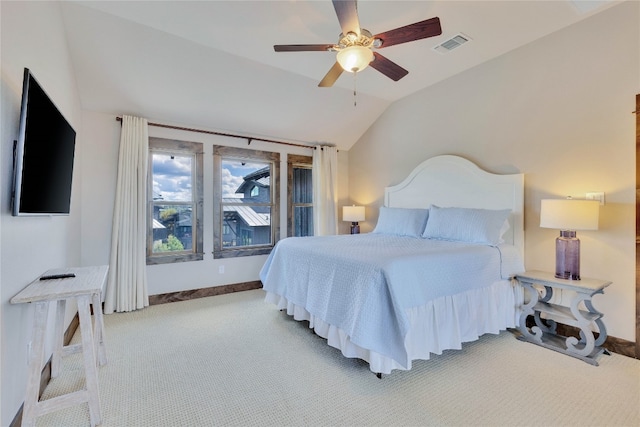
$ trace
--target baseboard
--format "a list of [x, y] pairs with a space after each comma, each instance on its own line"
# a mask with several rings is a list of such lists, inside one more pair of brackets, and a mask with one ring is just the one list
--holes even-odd
[[[602, 346], [609, 351], [629, 357], [633, 358], [640, 359], [640, 355], [636, 354], [636, 344], [637, 343], [615, 337], [607, 336], [607, 338]], [[580, 339], [580, 330], [579, 328], [568, 325], [557, 323], [557, 334], [568, 337], [572, 336]], [[527, 327], [535, 326], [535, 324], [532, 316], [527, 317]], [[594, 337], [596, 338], [600, 335], [594, 332]]]
[[[635, 351], [635, 342], [629, 341], [615, 337], [608, 336], [602, 346], [609, 351], [626, 356], [634, 358], [639, 358]], [[580, 329], [569, 325], [557, 324], [557, 333], [564, 336], [574, 336], [578, 338], [580, 337]], [[594, 337], [597, 338], [599, 334], [594, 333]]]
[[258, 289], [262, 288], [262, 283], [259, 281], [253, 281], [249, 282], [246, 282], [198, 289], [174, 292], [149, 296], [149, 304], [154, 305], [188, 300], [219, 295], [242, 291]]

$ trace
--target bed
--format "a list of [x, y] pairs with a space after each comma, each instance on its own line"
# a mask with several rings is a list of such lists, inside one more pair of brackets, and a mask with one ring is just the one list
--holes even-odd
[[517, 325], [523, 292], [513, 279], [515, 274], [524, 270], [523, 190], [524, 178], [522, 174], [497, 175], [484, 171], [466, 159], [450, 154], [427, 159], [399, 184], [386, 188], [376, 227], [370, 234], [286, 238], [278, 242], [268, 257], [260, 273], [266, 300], [298, 321], [308, 321], [311, 328], [346, 357], [364, 359], [375, 374], [388, 374], [395, 370], [410, 370], [414, 360], [427, 359], [448, 349], [461, 349], [463, 343], [476, 340], [485, 333], [497, 333]]

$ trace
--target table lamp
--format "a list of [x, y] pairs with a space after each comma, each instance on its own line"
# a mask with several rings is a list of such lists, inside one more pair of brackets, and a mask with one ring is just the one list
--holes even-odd
[[599, 200], [580, 200], [568, 198], [566, 199], [541, 199], [541, 206], [540, 227], [560, 229], [560, 235], [556, 240], [556, 262], [555, 277], [570, 280], [580, 280], [580, 242], [576, 235], [576, 230], [598, 230]]
[[351, 234], [360, 234], [360, 228], [358, 222], [365, 219], [365, 206], [354, 206], [343, 206], [343, 221], [350, 221], [352, 224], [350, 230]]

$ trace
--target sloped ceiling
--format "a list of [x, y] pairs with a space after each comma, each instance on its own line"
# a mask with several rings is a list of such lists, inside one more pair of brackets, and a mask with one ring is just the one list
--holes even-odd
[[[370, 67], [355, 75], [344, 73], [332, 88], [318, 88], [318, 83], [335, 62], [335, 52], [275, 53], [273, 44], [323, 44], [337, 43], [340, 29], [331, 0], [289, 1], [77, 1], [60, 3], [83, 108], [94, 111], [144, 116], [154, 121], [303, 143], [332, 143], [347, 151], [391, 103], [445, 79], [597, 13], [620, 2], [567, 0], [543, 1], [359, 1], [358, 12], [361, 25], [375, 34], [436, 16], [440, 18], [443, 32], [440, 36], [389, 47], [379, 52], [410, 71], [407, 76], [396, 83]], [[432, 47], [461, 32], [473, 40], [445, 55], [435, 52]]]

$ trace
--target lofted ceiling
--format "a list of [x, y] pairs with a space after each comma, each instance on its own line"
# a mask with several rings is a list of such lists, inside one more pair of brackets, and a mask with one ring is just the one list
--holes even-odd
[[[154, 121], [303, 143], [332, 143], [347, 151], [392, 103], [445, 79], [602, 11], [619, 1], [554, 0], [466, 1], [395, 1], [359, 0], [358, 13], [361, 26], [375, 34], [437, 16], [441, 21], [442, 35], [381, 49], [380, 53], [409, 71], [407, 76], [395, 82], [370, 67], [357, 74], [343, 73], [332, 88], [318, 88], [318, 83], [335, 63], [335, 52], [274, 52], [273, 44], [336, 44], [341, 31], [332, 2], [328, 0], [254, 1], [73, 1], [60, 3], [83, 109], [110, 113], [139, 115]], [[459, 33], [469, 37], [471, 41], [445, 54], [438, 53], [432, 48]]]

